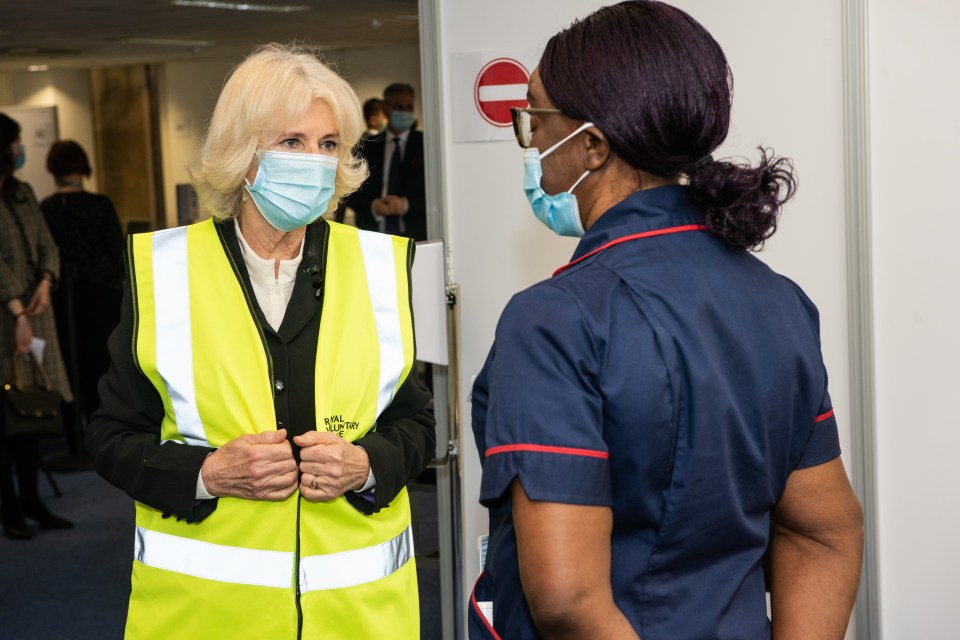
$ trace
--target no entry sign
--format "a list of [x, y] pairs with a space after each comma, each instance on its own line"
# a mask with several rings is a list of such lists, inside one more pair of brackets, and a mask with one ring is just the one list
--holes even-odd
[[486, 64], [477, 75], [474, 87], [474, 98], [476, 107], [481, 117], [488, 123], [498, 127], [511, 127], [511, 107], [526, 107], [528, 103], [526, 98], [527, 86], [530, 75], [525, 66], [517, 60], [503, 57], [495, 59]]
[[509, 141], [514, 139], [512, 132], [510, 107], [528, 107], [526, 96], [530, 74], [540, 60], [541, 50], [534, 48], [511, 48], [489, 51], [476, 51], [451, 54], [450, 76], [454, 141], [459, 142]]

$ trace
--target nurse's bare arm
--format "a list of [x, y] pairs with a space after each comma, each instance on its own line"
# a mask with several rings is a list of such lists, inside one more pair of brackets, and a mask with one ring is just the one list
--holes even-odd
[[863, 546], [863, 516], [861, 507], [850, 485], [841, 460], [837, 458], [824, 464], [795, 471], [789, 476], [784, 494], [773, 512], [775, 535], [772, 547], [771, 572], [772, 627], [774, 640], [815, 639], [843, 639], [848, 625], [860, 577]]
[[514, 480], [511, 487], [514, 521], [517, 539], [520, 575], [524, 593], [539, 632], [547, 639], [583, 639], [636, 640], [638, 636], [614, 602], [610, 580], [611, 554], [612, 510], [605, 506], [590, 506], [534, 501], [529, 499], [519, 480]]

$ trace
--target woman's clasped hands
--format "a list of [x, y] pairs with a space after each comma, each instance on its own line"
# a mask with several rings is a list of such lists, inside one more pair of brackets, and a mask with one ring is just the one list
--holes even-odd
[[370, 469], [367, 453], [360, 447], [353, 445], [334, 433], [311, 431], [294, 437], [294, 441], [301, 449], [301, 463], [297, 465], [286, 429], [241, 435], [228, 442], [208, 456], [204, 461], [201, 473], [204, 486], [211, 495], [219, 497], [235, 497], [253, 500], [283, 501], [299, 489], [304, 498], [312, 502], [330, 501], [350, 490], [359, 489], [366, 483]]

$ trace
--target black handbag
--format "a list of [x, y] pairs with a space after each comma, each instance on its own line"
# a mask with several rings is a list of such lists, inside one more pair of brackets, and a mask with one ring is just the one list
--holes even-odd
[[10, 439], [29, 439], [64, 436], [65, 432], [61, 410], [62, 400], [60, 393], [53, 389], [45, 370], [31, 352], [14, 354], [11, 381], [3, 385], [2, 416], [0, 423], [0, 436]]

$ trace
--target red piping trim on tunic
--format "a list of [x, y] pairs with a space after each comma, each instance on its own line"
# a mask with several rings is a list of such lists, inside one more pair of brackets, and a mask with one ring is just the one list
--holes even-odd
[[557, 269], [553, 274], [555, 276], [583, 260], [611, 247], [624, 242], [651, 237], [691, 231], [704, 231], [708, 228], [704, 225], [692, 224], [654, 230], [625, 236], [615, 239], [591, 251], [577, 259]]
[[834, 409], [830, 409], [829, 411], [824, 413], [820, 415], [815, 418], [814, 423], [818, 423], [826, 420], [834, 416]]
[[609, 459], [609, 453], [602, 451], [575, 448], [530, 444], [513, 444], [511, 445], [503, 445], [490, 448], [485, 453], [485, 457], [497, 454], [518, 451], [527, 451], [551, 453], [605, 459]]
[[480, 609], [475, 595], [476, 588], [485, 573], [486, 572], [481, 572], [480, 576], [479, 576], [471, 593], [471, 604], [474, 608], [477, 614], [484, 623], [488, 630], [496, 640], [502, 640], [501, 638], [492, 626], [489, 621]]

